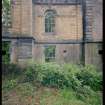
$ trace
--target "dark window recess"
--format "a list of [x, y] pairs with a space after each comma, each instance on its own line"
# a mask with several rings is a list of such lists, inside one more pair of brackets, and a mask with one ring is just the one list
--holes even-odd
[[54, 32], [55, 26], [55, 16], [54, 11], [48, 11], [45, 17], [45, 32]]
[[98, 53], [98, 54], [102, 55], [103, 54], [103, 50], [99, 50]]
[[55, 50], [56, 46], [52, 45], [46, 45], [45, 48], [44, 52], [45, 54], [45, 61], [47, 62], [51, 62], [55, 61]]
[[2, 55], [6, 55], [6, 51], [2, 51]]
[[68, 51], [66, 50], [62, 51], [65, 53]]

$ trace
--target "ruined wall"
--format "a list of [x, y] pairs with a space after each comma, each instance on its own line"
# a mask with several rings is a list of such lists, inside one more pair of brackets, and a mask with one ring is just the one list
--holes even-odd
[[[103, 30], [102, 32], [103, 28], [102, 30], [103, 25], [102, 27], [103, 21], [102, 17], [103, 9], [102, 11], [103, 7], [102, 4], [102, 0], [90, 0], [93, 6], [92, 11], [92, 19], [93, 17], [92, 21], [93, 19], [92, 28], [92, 33], [93, 41], [102, 41], [103, 39]], [[85, 63], [88, 64], [92, 64], [96, 66], [99, 70], [102, 70], [102, 64], [103, 66], [102, 57], [102, 52], [100, 55], [100, 51], [102, 51], [102, 43], [87, 43], [85, 46]]]
[[[82, 14], [81, 7], [79, 4], [78, 6], [72, 5], [54, 5], [50, 7], [47, 5], [34, 5], [31, 0], [16, 0], [12, 5], [12, 30], [13, 36], [35, 36], [33, 37], [39, 40], [43, 39], [45, 40], [49, 40], [49, 39], [53, 40], [58, 39], [56, 40], [76, 39], [81, 39], [82, 37]], [[45, 33], [44, 20], [45, 14], [44, 14], [47, 9], [52, 9], [56, 10], [57, 14], [56, 19], [56, 28], [55, 26], [56, 31], [55, 31], [54, 35], [50, 35], [50, 37]], [[67, 27], [64, 27], [65, 26]]]
[[59, 44], [57, 45], [56, 46], [56, 61], [59, 63], [71, 63], [80, 64], [81, 62], [81, 45], [79, 44]]
[[[44, 41], [49, 42], [69, 40], [81, 40], [83, 36], [82, 12], [81, 7], [80, 5], [76, 6], [77, 5], [48, 5], [38, 5], [32, 4], [32, 1], [30, 0], [16, 0], [15, 4], [13, 5], [12, 14], [13, 15], [12, 19], [12, 30], [13, 36], [22, 36], [27, 37], [33, 36], [35, 39], [35, 41]], [[34, 60], [39, 62], [43, 62], [45, 61], [44, 48], [44, 44], [37, 44], [33, 42], [33, 41], [29, 43], [27, 41], [25, 44], [21, 42], [18, 41], [20, 40], [13, 40], [12, 43], [11, 62], [19, 62], [28, 60], [32, 58]], [[82, 56], [82, 49], [81, 44], [56, 44], [56, 58], [55, 60], [60, 63], [68, 62], [75, 63], [79, 64]], [[102, 0], [92, 0], [93, 4], [93, 27], [92, 32], [93, 32], [92, 36], [94, 41], [98, 41], [102, 40]], [[102, 55], [98, 55], [100, 54], [98, 53], [100, 48], [98, 46], [100, 45], [97, 43], [89, 43], [85, 45], [85, 64], [93, 64], [97, 66], [100, 70], [100, 67], [102, 67]], [[52, 35], [50, 34], [45, 33], [45, 23], [44, 25], [45, 12], [47, 9], [56, 10], [57, 14], [55, 19], [56, 19], [55, 31]], [[29, 58], [28, 58], [24, 58], [25, 54], [28, 57], [29, 55]], [[64, 51], [64, 50], [66, 50], [65, 54]], [[17, 42], [18, 44], [18, 45], [16, 44]]]
[[[29, 36], [34, 35], [35, 38], [49, 39], [49, 38], [44, 31], [44, 14], [45, 10], [50, 8], [56, 10], [58, 15], [57, 14], [56, 21], [57, 21], [56, 25], [56, 29], [55, 36], [51, 37], [50, 39], [81, 39], [82, 35], [82, 15], [81, 6], [76, 7], [75, 5], [56, 5], [52, 6], [44, 5], [38, 5], [32, 4], [32, 0], [15, 0], [13, 4], [12, 5], [12, 30], [13, 36], [22, 36], [20, 35]], [[92, 28], [93, 26], [92, 33], [93, 34], [92, 36], [94, 41], [102, 40], [103, 36], [103, 32], [102, 28], [103, 24], [102, 20], [103, 9], [103, 5], [102, 7], [103, 0], [86, 0], [91, 2], [93, 6], [92, 14], [93, 16], [93, 23]]]
[[102, 64], [103, 66], [102, 58], [102, 54], [100, 54], [100, 50], [102, 50], [102, 44], [98, 43], [89, 43], [85, 45], [85, 63], [88, 64], [92, 64], [96, 66], [99, 70], [102, 70]]
[[14, 63], [25, 61], [30, 60], [28, 59], [32, 59], [32, 39], [13, 39], [11, 43], [11, 62]]
[[17, 0], [13, 2], [12, 5], [12, 30], [13, 36], [31, 36], [32, 34], [32, 1], [30, 0]]
[[33, 58], [32, 59], [36, 62], [45, 62], [45, 55], [44, 51], [45, 49], [45, 45], [54, 45], [55, 47], [55, 60], [53, 61], [56, 61], [58, 63], [71, 63], [80, 64], [81, 63], [80, 59], [81, 61], [81, 45], [79, 44], [49, 44], [45, 43], [47, 44], [35, 44], [33, 48]]
[[98, 41], [102, 41], [103, 39], [103, 0], [93, 0], [91, 1], [93, 4], [93, 40]]
[[44, 45], [42, 44], [33, 44], [33, 49], [32, 50], [33, 54], [33, 58], [32, 59], [36, 62], [45, 62], [44, 55]]
[[[48, 5], [35, 5], [34, 8], [35, 16], [34, 21], [35, 19], [35, 24], [34, 37], [39, 40], [47, 40], [45, 41], [50, 40], [70, 40], [68, 39], [74, 40], [79, 39], [79, 41], [82, 37], [82, 14], [81, 7], [79, 4], [78, 6], [74, 5], [53, 5], [49, 7]], [[49, 9], [54, 10], [57, 12], [57, 15], [55, 19], [56, 21], [55, 27], [55, 31], [53, 35], [52, 35], [45, 33], [45, 26], [44, 21], [45, 15], [45, 11]]]
[[[16, 0], [12, 10], [13, 10], [13, 15], [12, 28], [13, 36], [20, 36], [28, 37], [32, 35], [35, 39], [35, 41], [48, 41], [52, 42], [62, 40], [77, 40], [77, 39], [81, 40], [82, 36], [82, 14], [81, 7], [79, 4], [78, 6], [74, 5], [54, 5], [49, 7], [48, 5], [33, 5], [31, 0]], [[33, 41], [29, 43], [26, 41], [25, 43], [23, 38], [23, 42], [18, 40], [16, 40], [18, 44], [16, 45], [15, 46], [15, 50], [13, 46], [11, 56], [12, 54], [11, 58], [12, 62], [17, 61], [15, 62], [19, 62], [27, 60], [31, 58], [35, 60], [36, 61], [41, 62], [45, 61], [44, 50], [44, 45], [42, 44], [37, 44], [33, 43]], [[80, 47], [78, 44], [77, 46], [73, 45], [56, 45], [56, 61], [59, 62], [70, 62], [68, 61], [75, 62], [79, 62], [80, 60]], [[56, 18], [56, 24], [55, 28], [56, 30], [53, 36], [46, 33], [45, 32], [45, 26], [44, 22], [45, 16], [45, 12], [47, 9], [56, 10], [57, 14]], [[62, 54], [64, 53], [63, 50], [67, 50], [67, 52], [66, 54]], [[75, 54], [78, 50], [78, 54], [75, 55]], [[32, 50], [32, 55], [31, 53]], [[15, 52], [17, 53], [14, 53]]]
[[[79, 41], [82, 37], [82, 12], [81, 7], [79, 4], [78, 6], [74, 5], [54, 5], [50, 6], [46, 5], [38, 5], [32, 4], [32, 0], [16, 0], [12, 5], [12, 30], [13, 36], [32, 36], [37, 40], [65, 40], [74, 39], [72, 40], [79, 39]], [[54, 35], [50, 35], [46, 33], [45, 32], [45, 23], [44, 25], [45, 11], [48, 9], [54, 10], [53, 9], [57, 12], [56, 21], [55, 30]]]

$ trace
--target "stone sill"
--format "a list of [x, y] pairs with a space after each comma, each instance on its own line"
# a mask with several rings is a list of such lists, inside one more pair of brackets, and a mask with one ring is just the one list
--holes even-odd
[[57, 32], [46, 32], [44, 33], [42, 34], [46, 36], [51, 36], [49, 35], [53, 36], [54, 35], [55, 37], [56, 33]]

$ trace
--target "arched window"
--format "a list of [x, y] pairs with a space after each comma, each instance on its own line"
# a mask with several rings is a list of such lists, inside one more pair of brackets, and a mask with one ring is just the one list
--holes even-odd
[[54, 32], [55, 28], [55, 12], [51, 10], [50, 10], [46, 12], [45, 17], [45, 32], [51, 33], [49, 32]]

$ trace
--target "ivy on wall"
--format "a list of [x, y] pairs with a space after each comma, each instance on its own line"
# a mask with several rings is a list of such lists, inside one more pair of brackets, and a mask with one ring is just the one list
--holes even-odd
[[10, 59], [10, 55], [9, 51], [10, 47], [10, 42], [2, 42], [2, 63], [9, 63]]

